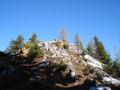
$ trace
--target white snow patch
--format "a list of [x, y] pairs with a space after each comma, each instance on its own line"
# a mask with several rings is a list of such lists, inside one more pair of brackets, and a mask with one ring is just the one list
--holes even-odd
[[77, 72], [76, 74], [75, 66], [71, 63], [73, 62], [69, 62], [68, 65], [71, 67], [70, 74], [72, 77], [76, 76]]
[[103, 69], [102, 64], [103, 63], [101, 63], [89, 55], [85, 55], [86, 56], [84, 56], [86, 60], [87, 58], [87, 64], [88, 64], [94, 67], [101, 69]]
[[120, 84], [120, 80], [114, 79], [116, 78], [108, 77], [104, 77], [103, 80], [104, 83], [110, 83], [115, 86], [119, 86]]
[[47, 66], [51, 63], [48, 61], [44, 61], [38, 65], [39, 67], [43, 66]]
[[111, 88], [109, 87], [100, 86], [98, 87], [92, 87], [88, 90], [111, 90]]

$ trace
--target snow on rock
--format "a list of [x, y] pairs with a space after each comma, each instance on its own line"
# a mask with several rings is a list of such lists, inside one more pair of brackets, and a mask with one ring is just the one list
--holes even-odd
[[111, 90], [111, 88], [110, 87], [100, 86], [98, 87], [90, 87], [90, 89], [88, 90]]
[[37, 66], [41, 67], [44, 66], [42, 67], [47, 66], [51, 63], [48, 61], [44, 61]]
[[76, 74], [75, 70], [70, 70], [70, 73], [71, 77], [75, 77], [76, 75]]
[[71, 77], [75, 77], [77, 73], [76, 72], [75, 67], [70, 61], [68, 64], [71, 68], [70, 73]]
[[114, 86], [120, 86], [120, 80], [114, 79], [116, 78], [108, 77], [104, 77], [103, 80], [104, 83], [107, 84], [108, 84], [108, 83], [113, 85]]
[[101, 63], [89, 55], [85, 55], [84, 58], [87, 60], [86, 63], [94, 67], [101, 69], [103, 69], [102, 64], [103, 63]]

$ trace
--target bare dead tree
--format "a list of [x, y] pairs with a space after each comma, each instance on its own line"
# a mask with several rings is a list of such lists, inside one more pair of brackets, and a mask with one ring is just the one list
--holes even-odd
[[63, 29], [60, 30], [58, 36], [59, 39], [65, 42], [66, 41], [68, 41], [68, 31], [63, 28]]
[[114, 46], [115, 56], [115, 60], [119, 61], [120, 57], [120, 51], [118, 50], [117, 49], [115, 45]]

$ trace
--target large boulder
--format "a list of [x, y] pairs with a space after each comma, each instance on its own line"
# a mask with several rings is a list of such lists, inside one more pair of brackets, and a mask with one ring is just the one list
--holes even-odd
[[29, 54], [29, 49], [27, 49], [24, 47], [23, 46], [22, 51], [23, 55], [26, 56], [27, 56], [28, 52]]

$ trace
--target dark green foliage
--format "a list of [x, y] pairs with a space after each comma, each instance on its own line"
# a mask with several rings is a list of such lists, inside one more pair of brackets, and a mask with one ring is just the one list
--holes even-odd
[[6, 51], [7, 52], [15, 53], [19, 51], [20, 51], [24, 44], [24, 39], [22, 35], [19, 35], [16, 40], [11, 40], [10, 44]]
[[84, 49], [81, 55], [83, 56], [86, 55], [86, 51]]
[[99, 57], [99, 53], [97, 52], [99, 52], [99, 48], [97, 48], [101, 45], [99, 45], [100, 43], [97, 37], [98, 36], [94, 36], [94, 40], [95, 52], [95, 56], [98, 57]]
[[103, 77], [101, 73], [97, 72], [96, 75], [98, 80], [101, 81], [103, 80]]
[[44, 56], [44, 51], [40, 49], [41, 48], [37, 45], [39, 44], [36, 44], [32, 46], [29, 51], [28, 56], [32, 58], [39, 58]]
[[94, 41], [96, 52], [96, 56], [101, 60], [102, 60], [103, 63], [108, 64], [109, 63], [111, 59], [110, 60], [110, 56], [106, 51], [103, 44], [102, 43], [101, 41], [100, 43], [97, 37], [97, 36], [94, 37]]
[[16, 43], [18, 48], [21, 49], [23, 47], [24, 43], [24, 39], [22, 35], [19, 35], [17, 38], [17, 42]]
[[104, 71], [111, 75], [112, 74], [115, 72], [113, 68], [113, 63], [110, 63], [105, 66], [103, 68]]
[[16, 41], [15, 40], [11, 40], [9, 48], [7, 48], [9, 52], [10, 51], [12, 53], [18, 52], [19, 51], [16, 46], [17, 46], [16, 43]]
[[92, 74], [96, 71], [92, 68], [91, 67], [89, 72]]
[[37, 41], [37, 36], [34, 32], [32, 36], [29, 40], [31, 42], [36, 43]]
[[83, 71], [85, 75], [89, 75], [91, 73], [92, 75], [95, 71], [94, 68], [93, 68], [89, 65], [87, 65]]
[[120, 70], [120, 62], [116, 61], [113, 63], [113, 70], [114, 68], [116, 72], [117, 71]]
[[99, 59], [102, 60], [103, 63], [108, 64], [110, 62], [110, 58], [106, 51], [105, 51], [104, 47], [102, 43], [99, 43], [98, 45], [98, 49]]
[[114, 70], [115, 75], [117, 78], [120, 77], [120, 50], [118, 49], [117, 51], [117, 49], [114, 45], [115, 55], [115, 59], [112, 66]]
[[62, 72], [60, 71], [65, 71], [65, 69], [66, 69], [68, 65], [63, 61], [62, 60], [60, 64], [58, 64], [57, 68], [56, 66], [56, 71]]
[[112, 62], [111, 62], [105, 66], [104, 66], [103, 70], [109, 74], [110, 75], [116, 78], [120, 77], [120, 63], [116, 61]]
[[64, 43], [63, 46], [64, 49], [68, 49], [69, 45], [68, 45]]

